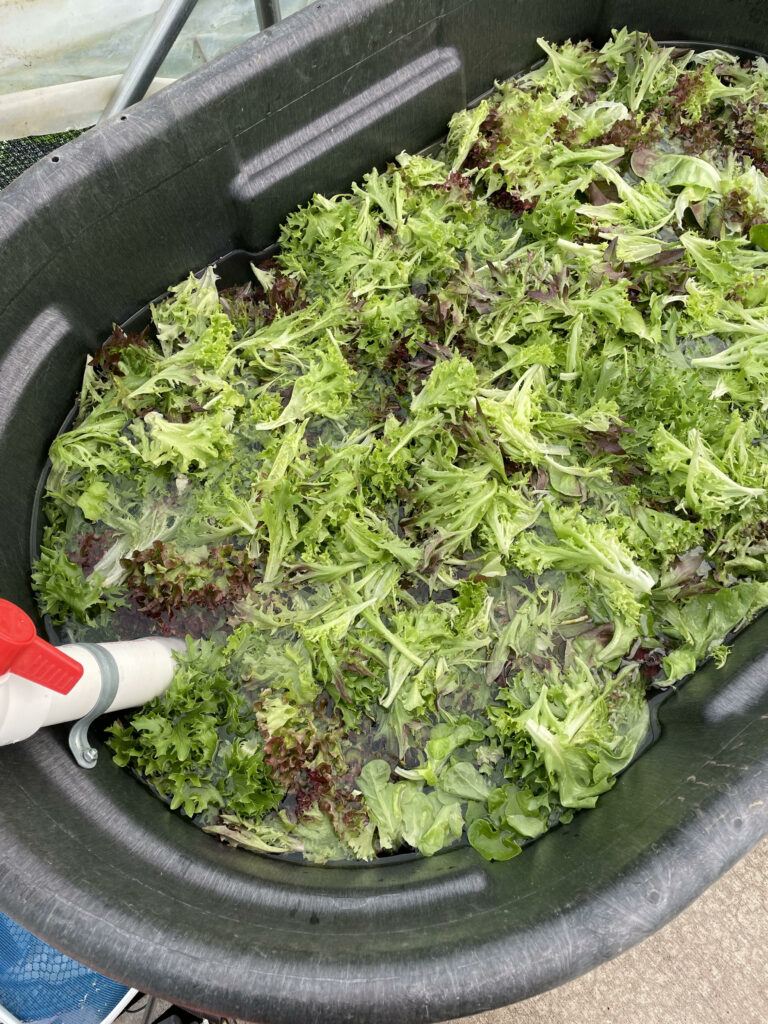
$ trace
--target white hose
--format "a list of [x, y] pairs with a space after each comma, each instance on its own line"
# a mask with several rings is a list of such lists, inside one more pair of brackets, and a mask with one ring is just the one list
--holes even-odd
[[[12, 673], [0, 676], [0, 746], [18, 742], [30, 737], [42, 727], [77, 720], [89, 714], [98, 701], [101, 690], [101, 671], [95, 657], [87, 648], [74, 644], [58, 648], [83, 666], [83, 675], [68, 695], [62, 695]], [[170, 685], [175, 668], [172, 652], [186, 647], [181, 640], [154, 638], [99, 644], [116, 662], [119, 673], [118, 692], [108, 710], [116, 711], [140, 705], [163, 693]]]

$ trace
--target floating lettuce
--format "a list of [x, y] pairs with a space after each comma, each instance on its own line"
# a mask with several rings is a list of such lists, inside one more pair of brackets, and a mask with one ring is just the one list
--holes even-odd
[[657, 46], [648, 36], [620, 30], [603, 46], [540, 43], [547, 62], [452, 119], [441, 153], [401, 156], [339, 197], [317, 197], [284, 221], [278, 255], [254, 266], [251, 282], [219, 292], [212, 269], [173, 287], [139, 336], [116, 330], [87, 365], [75, 423], [54, 442], [44, 507], [48, 523], [34, 573], [41, 606], [71, 639], [130, 637], [152, 632], [188, 638], [170, 691], [110, 728], [115, 759], [212, 834], [248, 849], [324, 862], [416, 850], [429, 857], [466, 837], [483, 858], [506, 861], [554, 824], [594, 805], [641, 748], [648, 728], [647, 688], [680, 681], [709, 656], [722, 665], [732, 637], [768, 605], [768, 64]]

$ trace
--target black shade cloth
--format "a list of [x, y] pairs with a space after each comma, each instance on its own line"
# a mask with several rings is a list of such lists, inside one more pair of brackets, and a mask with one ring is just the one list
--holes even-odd
[[65, 132], [6, 141], [0, 140], [0, 189], [2, 189], [38, 160], [52, 152], [60, 146], [81, 134], [79, 129]]

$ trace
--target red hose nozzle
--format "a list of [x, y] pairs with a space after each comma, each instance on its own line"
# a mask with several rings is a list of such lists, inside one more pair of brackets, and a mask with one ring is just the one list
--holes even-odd
[[27, 614], [11, 602], [0, 598], [0, 676], [10, 672], [63, 695], [70, 692], [83, 674], [82, 665], [37, 635], [34, 623]]

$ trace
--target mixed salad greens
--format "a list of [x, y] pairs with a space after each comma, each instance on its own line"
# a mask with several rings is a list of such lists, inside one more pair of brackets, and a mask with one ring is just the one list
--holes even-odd
[[34, 576], [42, 607], [71, 639], [127, 638], [155, 632], [189, 638], [169, 692], [110, 729], [115, 758], [208, 831], [256, 851], [301, 853], [310, 860], [363, 859], [413, 848], [428, 856], [466, 835], [483, 857], [502, 860], [609, 789], [647, 735], [647, 687], [671, 685], [710, 656], [723, 663], [731, 636], [768, 604], [768, 65], [716, 51], [697, 53], [658, 46], [646, 35], [621, 30], [604, 46], [541, 43], [547, 62], [452, 119], [446, 143], [437, 156], [403, 154], [382, 173], [373, 170], [347, 195], [316, 198], [285, 221], [277, 255], [254, 266], [252, 283], [219, 292], [212, 269], [177, 286], [153, 308], [153, 326], [137, 336], [117, 330], [87, 365], [75, 424], [54, 442], [44, 505], [48, 523]]

